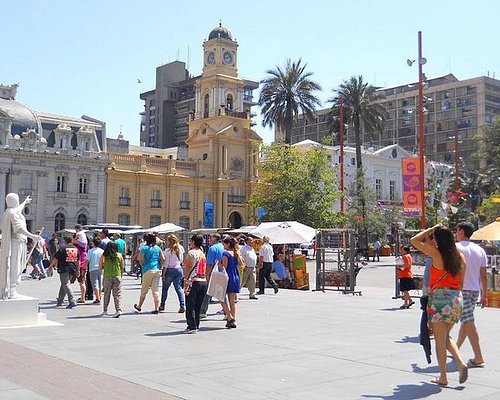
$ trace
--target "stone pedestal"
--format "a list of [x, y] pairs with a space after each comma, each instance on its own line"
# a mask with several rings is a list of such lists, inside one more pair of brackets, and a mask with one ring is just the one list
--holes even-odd
[[39, 300], [40, 299], [22, 295], [18, 295], [15, 299], [0, 300], [0, 328], [5, 327], [25, 326], [38, 325], [39, 321], [39, 315], [41, 316], [40, 321], [41, 323], [45, 316], [44, 314], [39, 314]]

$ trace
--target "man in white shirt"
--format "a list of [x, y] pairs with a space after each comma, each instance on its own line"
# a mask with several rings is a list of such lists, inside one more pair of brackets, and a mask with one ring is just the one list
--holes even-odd
[[467, 363], [469, 368], [484, 367], [484, 359], [481, 352], [477, 330], [474, 321], [474, 307], [480, 297], [481, 308], [485, 306], [487, 302], [486, 298], [487, 282], [486, 274], [487, 262], [486, 252], [478, 245], [469, 241], [475, 229], [472, 224], [468, 222], [460, 222], [457, 227], [456, 238], [458, 242], [456, 245], [458, 250], [465, 257], [466, 265], [462, 291], [463, 295], [463, 309], [461, 317], [461, 325], [457, 341], [457, 346], [460, 347], [468, 336], [474, 354], [474, 358], [469, 359]]
[[259, 291], [256, 295], [260, 295], [264, 294], [265, 286], [265, 279], [274, 289], [274, 294], [278, 293], [278, 286], [274, 280], [272, 279], [271, 274], [273, 259], [274, 254], [273, 249], [269, 242], [269, 237], [265, 236], [263, 238], [263, 244], [259, 251], [259, 261], [258, 265], [259, 271]]
[[241, 256], [245, 264], [243, 272], [243, 276], [241, 282], [241, 287], [244, 287], [246, 283], [249, 291], [249, 299], [258, 299], [255, 295], [255, 286], [256, 282], [255, 273], [255, 269], [257, 262], [257, 255], [252, 245], [253, 241], [252, 237], [247, 237], [245, 240], [245, 245], [241, 249]]

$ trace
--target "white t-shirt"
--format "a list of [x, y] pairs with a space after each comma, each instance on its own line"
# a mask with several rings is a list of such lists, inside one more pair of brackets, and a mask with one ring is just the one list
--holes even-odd
[[82, 245], [88, 245], [88, 240], [86, 235], [84, 231], [82, 230], [81, 230], [76, 233], [77, 239]]
[[466, 267], [463, 285], [463, 290], [479, 291], [481, 290], [480, 283], [480, 268], [487, 268], [487, 259], [485, 251], [478, 245], [467, 240], [456, 243], [456, 246], [460, 253], [464, 255], [466, 262]]
[[259, 251], [259, 257], [263, 257], [263, 262], [268, 262], [272, 263], [274, 254], [272, 247], [269, 243], [264, 243], [261, 247]]
[[246, 244], [241, 248], [241, 255], [246, 267], [253, 268], [255, 268], [257, 261], [257, 256], [255, 250], [250, 246]]
[[184, 249], [180, 244], [179, 247], [179, 258], [176, 253], [171, 251], [169, 248], [165, 249], [164, 252], [165, 260], [163, 266], [165, 268], [181, 268], [181, 264], [183, 260], [184, 256]]

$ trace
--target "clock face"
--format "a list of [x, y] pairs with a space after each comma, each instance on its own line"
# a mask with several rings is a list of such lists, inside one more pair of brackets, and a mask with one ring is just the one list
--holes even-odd
[[215, 60], [215, 56], [214, 52], [209, 52], [207, 56], [207, 57], [206, 61], [208, 65], [210, 65], [214, 64]]
[[231, 52], [227, 51], [223, 53], [223, 59], [224, 63], [229, 65], [233, 63], [233, 56]]

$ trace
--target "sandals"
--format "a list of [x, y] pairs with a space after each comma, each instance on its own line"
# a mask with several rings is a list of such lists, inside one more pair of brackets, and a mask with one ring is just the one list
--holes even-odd
[[462, 384], [467, 381], [468, 377], [468, 367], [466, 366], [462, 368], [459, 373], [459, 383]]
[[437, 384], [439, 386], [443, 386], [443, 387], [448, 385], [448, 381], [442, 381], [438, 378], [436, 378], [431, 380], [431, 383]]
[[413, 301], [412, 301], [408, 304], [407, 308], [409, 308], [416, 303]]
[[469, 359], [467, 362], [467, 367], [470, 368], [483, 368], [485, 366], [484, 362], [475, 362], [474, 359]]

